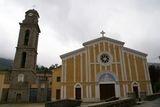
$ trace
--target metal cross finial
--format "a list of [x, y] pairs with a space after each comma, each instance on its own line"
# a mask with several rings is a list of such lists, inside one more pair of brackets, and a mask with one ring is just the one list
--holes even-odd
[[100, 32], [102, 35], [103, 38], [105, 33], [103, 30]]

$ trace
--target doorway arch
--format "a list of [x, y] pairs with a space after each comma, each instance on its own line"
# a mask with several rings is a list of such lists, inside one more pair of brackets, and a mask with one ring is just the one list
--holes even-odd
[[133, 81], [131, 85], [132, 87], [132, 91], [134, 94], [136, 98], [140, 98], [140, 90], [139, 83], [135, 81]]
[[83, 95], [82, 92], [83, 88], [82, 90], [82, 85], [80, 83], [76, 83], [74, 86], [74, 99], [79, 100], [81, 100], [83, 96], [81, 95]]
[[97, 84], [96, 85], [96, 98], [100, 99], [101, 100], [107, 99], [113, 97], [119, 97], [119, 93], [120, 93], [119, 89], [119, 85], [116, 77], [114, 73], [112, 72], [107, 72], [103, 71], [103, 72], [98, 73], [96, 80]]

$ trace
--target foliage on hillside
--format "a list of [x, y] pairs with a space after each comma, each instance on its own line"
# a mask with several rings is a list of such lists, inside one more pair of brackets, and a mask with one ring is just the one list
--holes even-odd
[[13, 64], [13, 60], [2, 58], [0, 58], [0, 70], [10, 70], [11, 69]]

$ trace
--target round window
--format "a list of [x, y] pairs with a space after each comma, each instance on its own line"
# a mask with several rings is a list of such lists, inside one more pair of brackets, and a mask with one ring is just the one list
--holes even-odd
[[109, 54], [111, 53], [105, 52], [101, 53], [100, 52], [98, 59], [99, 63], [104, 64], [110, 64], [112, 61], [112, 56]]

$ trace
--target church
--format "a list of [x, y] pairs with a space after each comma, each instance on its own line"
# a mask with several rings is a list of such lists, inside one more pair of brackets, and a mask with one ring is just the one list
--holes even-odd
[[96, 38], [92, 40], [87, 41], [83, 43], [83, 47], [81, 48], [62, 55], [60, 57], [62, 61], [62, 65], [56, 68], [52, 71], [52, 100], [65, 99], [80, 99], [83, 101], [97, 101], [104, 100], [116, 97], [117, 98], [122, 98], [130, 96], [133, 96], [137, 98], [141, 98], [152, 93], [151, 83], [147, 63], [147, 54], [125, 47], [124, 46], [124, 42], [107, 37], [104, 36], [105, 32], [101, 31], [102, 37]]

